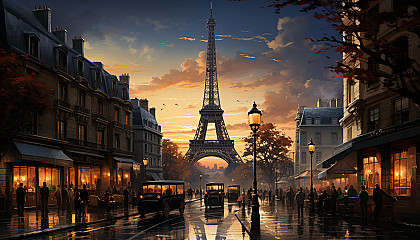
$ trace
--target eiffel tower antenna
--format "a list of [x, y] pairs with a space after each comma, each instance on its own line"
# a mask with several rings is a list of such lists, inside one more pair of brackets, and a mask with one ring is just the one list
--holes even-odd
[[[226, 161], [229, 164], [236, 164], [242, 162], [241, 158], [234, 148], [234, 141], [230, 139], [224, 122], [223, 115], [224, 112], [221, 107], [220, 102], [218, 86], [216, 57], [215, 38], [215, 34], [216, 22], [212, 15], [213, 6], [211, 1], [211, 13], [210, 17], [207, 21], [208, 37], [205, 86], [202, 109], [200, 111], [200, 120], [193, 140], [190, 140], [189, 149], [184, 157], [192, 164], [194, 164], [202, 158], [210, 156], [219, 157]], [[215, 123], [217, 140], [206, 140], [206, 136], [208, 125], [208, 123]]]

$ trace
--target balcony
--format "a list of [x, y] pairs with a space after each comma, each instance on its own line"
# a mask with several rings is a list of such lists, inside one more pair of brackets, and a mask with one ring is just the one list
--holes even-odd
[[121, 123], [117, 121], [112, 121], [111, 123], [113, 127], [118, 127], [116, 128], [124, 129], [125, 124]]
[[106, 118], [107, 117], [102, 116], [104, 115], [98, 114], [92, 114], [92, 120], [98, 122], [104, 123], [106, 124], [108, 122]]
[[73, 109], [76, 113], [80, 113], [84, 115], [88, 115], [90, 114], [90, 110], [85, 108], [86, 107], [80, 106], [74, 106]]
[[92, 148], [101, 149], [105, 149], [105, 145], [103, 144], [101, 144], [90, 142], [83, 140], [76, 139], [72, 138], [69, 138], [66, 140], [72, 144], [84, 146]]
[[396, 113], [392, 115], [392, 119], [393, 125], [395, 125], [407, 122], [409, 121], [409, 112], [407, 109]]
[[57, 100], [54, 100], [53, 106], [56, 108], [61, 108], [70, 109], [71, 105], [72, 104], [68, 103], [65, 101], [59, 99], [55, 99]]

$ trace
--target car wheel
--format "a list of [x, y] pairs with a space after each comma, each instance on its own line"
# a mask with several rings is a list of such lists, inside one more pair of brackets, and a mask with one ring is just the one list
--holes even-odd
[[167, 218], [169, 215], [170, 210], [169, 205], [169, 204], [166, 200], [163, 204], [162, 209], [162, 214], [164, 218]]
[[180, 203], [179, 208], [179, 212], [182, 216], [184, 213], [185, 207], [185, 203], [183, 199]]

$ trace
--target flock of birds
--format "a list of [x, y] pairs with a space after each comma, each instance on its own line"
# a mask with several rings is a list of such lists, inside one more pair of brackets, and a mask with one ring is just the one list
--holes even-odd
[[[165, 106], [167, 105], [164, 103], [163, 102], [162, 106]], [[164, 107], [162, 107], [160, 110], [162, 110], [160, 111], [164, 110]], [[180, 106], [176, 103], [173, 105], [178, 106]], [[242, 101], [236, 100], [237, 102], [241, 102]], [[245, 101], [246, 103], [249, 101]], [[243, 104], [243, 101], [242, 102]]]

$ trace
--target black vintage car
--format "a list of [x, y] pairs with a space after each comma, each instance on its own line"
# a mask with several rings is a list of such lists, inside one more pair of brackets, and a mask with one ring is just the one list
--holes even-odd
[[223, 207], [224, 203], [224, 195], [225, 197], [224, 188], [224, 183], [218, 182], [211, 182], [206, 184], [206, 189], [204, 201], [205, 201], [205, 206], [208, 207], [215, 206], [219, 206]]
[[235, 203], [237, 202], [239, 197], [240, 197], [240, 185], [232, 185], [228, 186], [228, 194], [227, 192], [228, 202], [230, 203], [235, 202]]
[[185, 207], [185, 203], [184, 182], [182, 181], [162, 180], [160, 181], [150, 181], [143, 184], [142, 189], [142, 193], [139, 197], [138, 210], [141, 216], [144, 216], [146, 213], [157, 212], [157, 213], [162, 212], [163, 217], [169, 217], [169, 212], [175, 209], [179, 209], [181, 216], [184, 212]]

